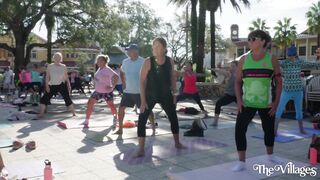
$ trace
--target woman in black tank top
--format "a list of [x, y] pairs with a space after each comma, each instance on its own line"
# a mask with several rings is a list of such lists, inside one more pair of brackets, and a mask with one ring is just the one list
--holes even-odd
[[173, 60], [169, 57], [165, 55], [167, 46], [166, 41], [162, 38], [156, 38], [153, 42], [152, 48], [153, 50], [153, 56], [145, 60], [141, 70], [140, 79], [140, 86], [141, 104], [138, 125], [139, 149], [137, 157], [144, 156], [144, 148], [146, 132], [146, 124], [148, 117], [156, 103], [160, 104], [166, 113], [170, 122], [171, 126], [171, 130], [175, 141], [175, 147], [180, 149], [185, 147], [180, 143], [179, 138], [179, 128], [177, 116], [175, 108], [175, 97], [172, 95], [176, 93], [176, 84], [175, 77], [173, 73]]

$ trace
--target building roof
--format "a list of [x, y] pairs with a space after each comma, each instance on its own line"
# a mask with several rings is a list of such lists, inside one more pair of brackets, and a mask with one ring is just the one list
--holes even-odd
[[110, 59], [109, 64], [118, 64], [116, 65], [122, 64], [122, 61], [128, 57], [126, 53], [123, 49], [124, 48], [122, 48], [118, 46], [114, 46], [110, 48], [107, 53]]

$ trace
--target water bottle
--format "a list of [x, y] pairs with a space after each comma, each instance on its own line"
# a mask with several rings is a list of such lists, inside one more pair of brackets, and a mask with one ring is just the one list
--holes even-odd
[[47, 159], [43, 162], [45, 163], [44, 174], [44, 180], [52, 180], [53, 178], [52, 173], [51, 162]]
[[310, 164], [314, 166], [317, 165], [317, 149], [313, 146], [311, 146], [309, 152], [310, 150]]

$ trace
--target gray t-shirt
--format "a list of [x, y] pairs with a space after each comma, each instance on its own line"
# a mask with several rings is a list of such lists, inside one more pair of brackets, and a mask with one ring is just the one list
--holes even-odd
[[126, 79], [126, 87], [124, 90], [125, 93], [136, 94], [140, 94], [140, 71], [142, 66], [144, 62], [144, 59], [141, 57], [137, 57], [139, 58], [135, 60], [131, 60], [130, 58], [125, 59], [122, 64], [122, 71], [124, 72]]
[[234, 88], [235, 84], [234, 86], [235, 82], [235, 77], [236, 73], [234, 71], [231, 75], [231, 77], [230, 77], [226, 86], [225, 93], [232, 96], [235, 96], [235, 86]]

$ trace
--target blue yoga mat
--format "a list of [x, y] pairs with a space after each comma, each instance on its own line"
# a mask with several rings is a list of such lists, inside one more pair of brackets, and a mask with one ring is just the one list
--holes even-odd
[[[286, 113], [283, 113], [281, 117], [281, 118], [286, 119], [291, 119], [295, 120], [296, 118], [296, 113], [294, 112], [290, 112]], [[303, 113], [303, 119], [304, 119], [309, 117], [307, 114]]]
[[0, 141], [0, 148], [3, 148], [12, 146], [13, 140], [9, 138], [1, 138]]
[[0, 129], [3, 128], [7, 128], [14, 127], [10, 124], [4, 123], [0, 123]]
[[[277, 136], [275, 137], [275, 141], [281, 143], [285, 143], [295, 141], [300, 139], [312, 137], [313, 134], [320, 135], [320, 130], [318, 130], [311, 128], [305, 128], [305, 132], [306, 130], [307, 134], [301, 134], [298, 129], [294, 129], [288, 130], [279, 131]], [[253, 135], [252, 137], [260, 139], [264, 139], [264, 134], [262, 133], [258, 133], [260, 134]]]

